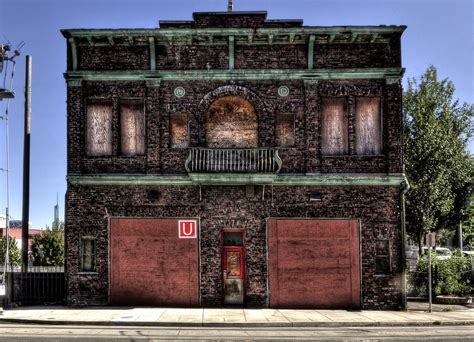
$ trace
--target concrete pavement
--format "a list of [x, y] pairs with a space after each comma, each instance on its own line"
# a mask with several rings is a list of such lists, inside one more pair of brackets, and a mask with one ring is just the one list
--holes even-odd
[[27, 307], [5, 310], [0, 317], [0, 323], [21, 323], [71, 325], [104, 325], [139, 326], [177, 326], [200, 327], [309, 327], [392, 326], [419, 326], [442, 325], [474, 325], [474, 309], [468, 309], [460, 311], [442, 311], [429, 313], [421, 311], [375, 311], [317, 310], [256, 309], [238, 308], [193, 308], [189, 309], [175, 308], [131, 308], [109, 307], [89, 307], [80, 309], [64, 307]]

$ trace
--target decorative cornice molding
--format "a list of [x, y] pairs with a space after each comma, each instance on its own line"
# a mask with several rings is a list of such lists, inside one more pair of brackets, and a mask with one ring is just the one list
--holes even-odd
[[67, 80], [80, 79], [90, 81], [143, 81], [148, 79], [175, 80], [183, 81], [202, 80], [212, 80], [221, 81], [236, 80], [308, 80], [312, 81], [329, 80], [370, 79], [400, 78], [404, 71], [404, 68], [383, 68], [371, 69], [368, 68], [364, 69], [343, 69], [337, 70], [331, 69], [299, 70], [267, 69], [262, 69], [250, 70], [246, 69], [228, 70], [204, 70], [170, 71], [161, 70], [153, 71], [148, 70], [134, 71], [69, 71], [63, 75]]
[[360, 175], [290, 175], [260, 174], [216, 174], [194, 173], [194, 174], [174, 176], [152, 175], [71, 175], [67, 177], [69, 184], [76, 186], [147, 186], [170, 185], [180, 185], [184, 186], [197, 185], [242, 185], [253, 184], [283, 186], [404, 186], [406, 180], [404, 175], [372, 175], [368, 174]]
[[161, 83], [161, 79], [157, 78], [158, 79], [146, 79], [145, 81], [146, 87], [160, 87]]
[[69, 87], [81, 87], [82, 85], [82, 79], [66, 79], [67, 85]]

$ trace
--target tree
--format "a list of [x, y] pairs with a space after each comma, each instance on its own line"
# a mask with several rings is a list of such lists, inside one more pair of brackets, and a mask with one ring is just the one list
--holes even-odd
[[421, 245], [422, 236], [427, 232], [435, 232], [443, 229], [454, 230], [458, 223], [465, 218], [463, 208], [472, 185], [471, 181], [474, 175], [474, 165], [472, 157], [468, 153], [467, 144], [473, 133], [474, 106], [466, 103], [460, 105], [458, 101], [453, 99], [455, 89], [453, 83], [447, 79], [439, 81], [436, 68], [431, 65], [422, 76], [419, 85], [415, 79], [409, 79], [408, 88], [404, 95], [405, 132], [405, 156], [406, 174], [411, 187], [406, 196], [406, 212], [407, 232]]
[[34, 259], [34, 266], [64, 266], [64, 234], [63, 230], [46, 230], [42, 234], [33, 236], [32, 252]]
[[[19, 266], [21, 261], [21, 253], [18, 247], [15, 239], [11, 237], [9, 237], [9, 263], [14, 265]], [[6, 250], [6, 243], [7, 239], [6, 236], [1, 236], [0, 239], [0, 265], [3, 266], [5, 262]]]

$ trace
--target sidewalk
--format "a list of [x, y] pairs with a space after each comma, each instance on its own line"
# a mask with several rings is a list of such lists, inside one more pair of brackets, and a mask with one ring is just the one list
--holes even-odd
[[138, 308], [92, 307], [78, 309], [65, 307], [27, 307], [5, 310], [0, 315], [0, 323], [20, 323], [60, 325], [117, 325], [140, 326], [182, 326], [205, 327], [252, 327], [256, 326], [279, 327], [332, 327], [339, 326], [344, 327], [355, 326], [418, 326], [441, 325], [474, 325], [474, 309], [468, 309], [460, 311], [440, 311], [429, 313], [421, 311], [357, 311], [335, 310], [304, 310], [221, 308], [204, 309], [200, 308], [191, 309], [171, 308]]

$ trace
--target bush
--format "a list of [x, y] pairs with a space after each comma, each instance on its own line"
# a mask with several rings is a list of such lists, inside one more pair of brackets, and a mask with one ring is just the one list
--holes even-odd
[[[435, 295], [466, 295], [474, 292], [472, 284], [471, 271], [472, 264], [468, 257], [463, 256], [460, 250], [455, 250], [452, 257], [448, 259], [440, 259], [432, 252], [431, 257], [432, 257], [434, 289]], [[428, 295], [428, 285], [427, 281], [428, 263], [425, 257], [420, 257], [417, 263], [416, 272], [410, 275], [409, 279], [410, 285], [413, 289], [413, 292], [417, 295]]]
[[62, 231], [50, 230], [45, 230], [42, 234], [33, 236], [32, 250], [34, 258], [34, 266], [64, 266], [64, 234]]
[[[15, 239], [10, 236], [8, 240], [9, 240], [9, 263], [13, 265], [19, 266], [21, 261], [21, 253], [18, 247]], [[0, 236], [0, 266], [3, 266], [5, 261], [6, 251], [6, 243], [7, 239], [6, 236]]]
[[441, 260], [435, 257], [433, 261], [433, 264], [437, 272], [436, 279], [435, 294], [437, 295], [441, 294], [452, 295], [463, 295], [470, 294], [473, 290], [471, 282], [471, 265], [470, 261], [467, 257], [463, 256], [459, 249], [454, 251], [453, 255], [450, 259]]

